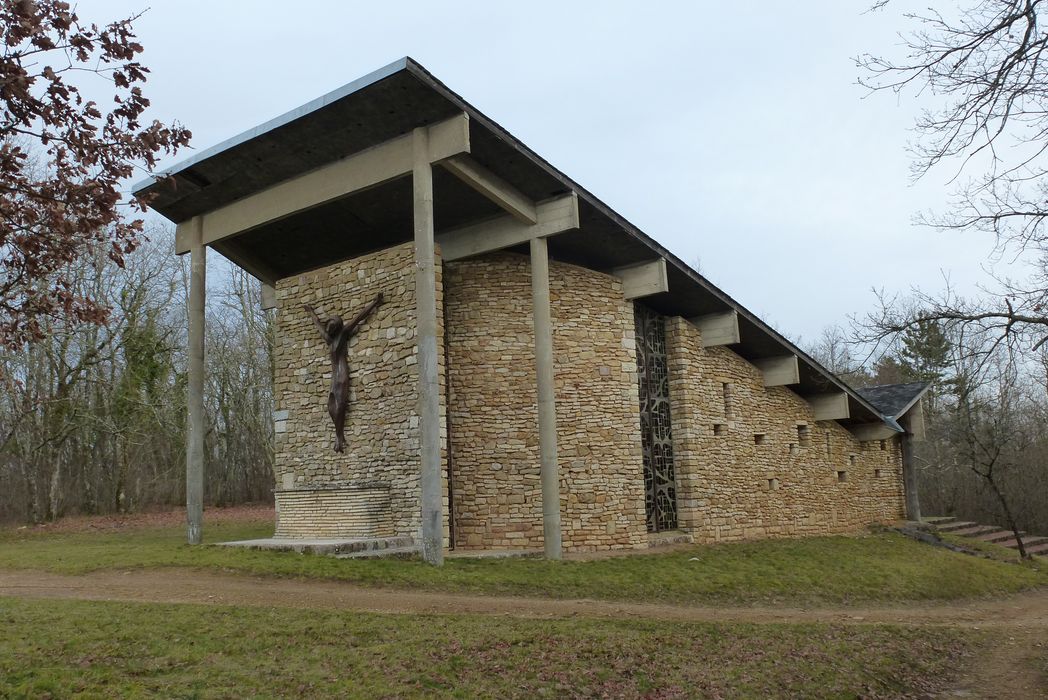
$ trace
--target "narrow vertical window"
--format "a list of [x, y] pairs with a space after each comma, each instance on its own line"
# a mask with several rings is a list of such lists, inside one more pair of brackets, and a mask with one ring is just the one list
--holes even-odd
[[798, 445], [801, 447], [811, 447], [811, 438], [809, 425], [804, 424], [797, 424]]
[[734, 418], [732, 397], [732, 383], [722, 383], [722, 391], [724, 407], [724, 413], [726, 420], [731, 420]]

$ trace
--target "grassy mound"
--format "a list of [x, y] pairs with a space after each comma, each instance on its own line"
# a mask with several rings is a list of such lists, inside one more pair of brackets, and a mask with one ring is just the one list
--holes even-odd
[[[56, 532], [9, 529], [0, 531], [0, 568], [41, 570], [75, 574], [104, 569], [167, 567], [205, 568], [268, 576], [285, 576], [346, 581], [366, 585], [496, 594], [682, 603], [761, 603], [766, 602], [842, 604], [873, 602], [946, 600], [1007, 593], [1048, 585], [1048, 568], [1043, 564], [1021, 565], [958, 554], [918, 543], [892, 533], [752, 542], [692, 547], [672, 553], [639, 555], [589, 561], [550, 562], [532, 559], [477, 560], [451, 559], [440, 569], [413, 560], [341, 560], [318, 556], [184, 545], [181, 526], [132, 528], [102, 532]], [[211, 542], [269, 536], [273, 527], [266, 523], [220, 522], [206, 529]]]

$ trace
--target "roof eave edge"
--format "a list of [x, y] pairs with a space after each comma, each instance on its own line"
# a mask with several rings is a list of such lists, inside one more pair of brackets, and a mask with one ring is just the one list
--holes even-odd
[[137, 196], [163, 179], [175, 175], [196, 165], [209, 158], [316, 111], [325, 106], [350, 95], [393, 74], [406, 69], [412, 64], [418, 65], [412, 58], [405, 56], [342, 86], [278, 116], [207, 148], [184, 160], [178, 162], [156, 175], [151, 175], [132, 185], [132, 194]]

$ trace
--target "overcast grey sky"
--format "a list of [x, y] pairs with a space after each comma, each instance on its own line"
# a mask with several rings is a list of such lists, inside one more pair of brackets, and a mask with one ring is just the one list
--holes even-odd
[[[980, 267], [992, 242], [973, 234], [942, 233], [910, 224], [914, 212], [943, 207], [949, 173], [943, 170], [911, 186], [905, 147], [917, 108], [886, 93], [865, 98], [852, 58], [865, 51], [894, 51], [906, 2], [880, 13], [864, 14], [868, 1], [810, 0], [802, 3], [622, 2], [297, 2], [156, 1], [136, 25], [152, 75], [146, 89], [156, 118], [181, 120], [194, 132], [193, 146], [202, 150], [408, 54], [462, 96], [686, 261], [701, 261], [702, 273], [792, 338], [814, 339], [823, 327], [874, 306], [873, 287], [904, 291], [913, 284], [939, 288], [944, 271], [963, 291], [983, 277]], [[103, 22], [148, 8], [144, 0], [97, 0], [78, 4], [82, 18]]]

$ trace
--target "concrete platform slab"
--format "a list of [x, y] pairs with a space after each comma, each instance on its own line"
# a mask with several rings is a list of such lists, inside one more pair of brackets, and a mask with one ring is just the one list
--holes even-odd
[[218, 546], [242, 547], [252, 549], [334, 555], [356, 553], [375, 552], [391, 549], [409, 548], [415, 545], [413, 538], [407, 537], [383, 538], [329, 539], [321, 538], [268, 538], [217, 543]]
[[544, 551], [540, 549], [487, 549], [485, 550], [450, 550], [445, 553], [445, 558], [460, 559], [490, 559], [513, 558], [540, 558], [544, 555]]

